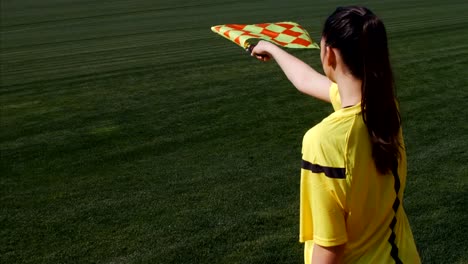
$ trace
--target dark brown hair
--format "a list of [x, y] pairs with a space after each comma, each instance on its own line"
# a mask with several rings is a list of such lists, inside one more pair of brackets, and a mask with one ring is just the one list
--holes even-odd
[[386, 173], [395, 168], [400, 157], [400, 149], [399, 134], [401, 123], [400, 115], [397, 105], [393, 75], [389, 59], [389, 55], [386, 30], [382, 21], [368, 9], [364, 7], [351, 6], [337, 8], [328, 18], [325, 23], [322, 35], [326, 45], [338, 49], [344, 62], [353, 76], [362, 80], [362, 94], [361, 105], [363, 118], [371, 139], [373, 160], [379, 172]]

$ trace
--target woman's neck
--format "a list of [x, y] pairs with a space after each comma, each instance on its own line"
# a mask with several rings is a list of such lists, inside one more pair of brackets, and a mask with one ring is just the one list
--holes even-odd
[[362, 81], [349, 74], [344, 74], [336, 77], [336, 81], [338, 86], [341, 102], [341, 107], [343, 108], [356, 105], [361, 102], [361, 93]]

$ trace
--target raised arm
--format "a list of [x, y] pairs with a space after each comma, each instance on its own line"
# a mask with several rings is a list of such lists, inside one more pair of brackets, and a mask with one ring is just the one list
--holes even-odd
[[[257, 57], [259, 59], [265, 61], [272, 57], [276, 61], [293, 85], [301, 92], [327, 102], [330, 102], [329, 89], [331, 85], [331, 81], [325, 76], [319, 73], [307, 64], [275, 45], [266, 41], [260, 41], [252, 51], [252, 55]], [[266, 55], [267, 57], [261, 56], [259, 55]]]

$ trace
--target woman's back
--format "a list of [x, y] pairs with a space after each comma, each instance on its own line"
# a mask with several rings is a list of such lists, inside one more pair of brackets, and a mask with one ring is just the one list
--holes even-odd
[[343, 259], [345, 263], [420, 263], [408, 220], [401, 204], [406, 180], [406, 157], [403, 148], [398, 170], [382, 176], [375, 167], [372, 157], [370, 138], [362, 118], [360, 104], [347, 108], [341, 108], [337, 86], [333, 85], [330, 89], [330, 98], [336, 110], [305, 135], [303, 145], [303, 163], [301, 191], [301, 241], [306, 242], [305, 261], [309, 264], [314, 242], [324, 246], [334, 246], [346, 243]]

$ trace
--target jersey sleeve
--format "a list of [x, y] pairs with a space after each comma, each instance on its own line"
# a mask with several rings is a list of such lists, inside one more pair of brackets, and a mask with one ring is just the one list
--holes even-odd
[[301, 191], [300, 195], [301, 199], [300, 216], [300, 242], [311, 240], [316, 244], [326, 247], [341, 245], [348, 241], [348, 237], [346, 228], [347, 206], [347, 195], [348, 185], [342, 147], [338, 138], [331, 133], [329, 127], [325, 124], [321, 123], [308, 131], [305, 135], [303, 141], [301, 171]]
[[310, 217], [308, 225], [311, 225], [311, 233], [314, 243], [325, 247], [336, 246], [346, 243], [348, 239], [346, 229], [346, 214], [344, 209], [344, 205], [342, 201], [343, 193], [343, 185], [339, 182], [345, 180], [330, 178], [323, 172], [318, 173], [304, 169], [302, 171], [303, 175], [302, 180], [303, 190], [301, 194], [304, 202], [303, 205], [308, 206], [305, 210], [311, 212], [307, 215]]
[[331, 103], [335, 111], [341, 109], [341, 101], [339, 93], [338, 86], [336, 83], [332, 83], [329, 90], [329, 95]]

